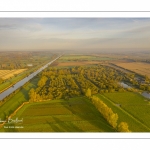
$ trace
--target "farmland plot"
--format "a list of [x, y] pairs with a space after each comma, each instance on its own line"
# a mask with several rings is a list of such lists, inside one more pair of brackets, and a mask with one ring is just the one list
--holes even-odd
[[28, 69], [15, 69], [13, 70], [0, 70], [0, 78], [2, 78], [4, 80], [9, 78], [20, 73], [24, 72], [24, 71]]
[[132, 62], [128, 63], [116, 63], [117, 66], [127, 69], [139, 74], [144, 75], [148, 75], [146, 76], [150, 77], [150, 64], [146, 63], [136, 62]]
[[[60, 99], [62, 100], [54, 100], [42, 102], [32, 103], [30, 103], [21, 108], [13, 118], [15, 119], [16, 117], [21, 118], [23, 118], [23, 123], [20, 125], [24, 127], [23, 128], [17, 129], [14, 131], [25, 132], [104, 132], [108, 131], [110, 132], [114, 132], [114, 130], [106, 121], [91, 102], [90, 101], [90, 100], [85, 97], [76, 97], [68, 100]], [[5, 130], [3, 127], [0, 131]]]

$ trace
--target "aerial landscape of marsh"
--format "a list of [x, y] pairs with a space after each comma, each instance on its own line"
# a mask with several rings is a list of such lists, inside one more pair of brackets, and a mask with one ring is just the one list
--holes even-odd
[[0, 111], [0, 132], [93, 132], [150, 132], [150, 58], [150, 18], [0, 18]]

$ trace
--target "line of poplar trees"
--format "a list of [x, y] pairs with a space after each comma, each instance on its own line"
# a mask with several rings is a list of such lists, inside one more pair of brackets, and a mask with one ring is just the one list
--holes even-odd
[[92, 102], [98, 110], [107, 121], [113, 128], [120, 132], [131, 132], [128, 128], [128, 124], [125, 122], [123, 122], [119, 123], [119, 126], [118, 123], [118, 114], [113, 112], [111, 108], [110, 108], [99, 98], [95, 96], [91, 96], [91, 92], [89, 88], [88, 87], [86, 94], [86, 96], [90, 98]]

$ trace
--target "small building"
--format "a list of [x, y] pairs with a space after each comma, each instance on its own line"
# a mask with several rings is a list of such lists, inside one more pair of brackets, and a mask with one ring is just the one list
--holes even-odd
[[32, 67], [34, 65], [32, 64], [27, 64], [28, 67]]

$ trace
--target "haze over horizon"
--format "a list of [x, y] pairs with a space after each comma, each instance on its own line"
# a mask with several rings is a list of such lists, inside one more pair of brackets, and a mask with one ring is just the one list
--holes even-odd
[[0, 51], [25, 50], [76, 50], [80, 50], [104, 51], [117, 52], [129, 51], [150, 50], [150, 18], [0, 18]]

